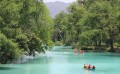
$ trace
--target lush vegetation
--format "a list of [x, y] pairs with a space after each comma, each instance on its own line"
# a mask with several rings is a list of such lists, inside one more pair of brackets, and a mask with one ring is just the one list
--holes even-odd
[[67, 45], [71, 45], [80, 49], [82, 48], [91, 47], [95, 49], [108, 49], [108, 50], [113, 52], [115, 47], [119, 47], [120, 41], [120, 0], [78, 0], [78, 1], [71, 4], [68, 8], [68, 13], [62, 12], [57, 15], [56, 16], [54, 20], [55, 24], [54, 42], [55, 41], [60, 41]]
[[53, 30], [53, 22], [49, 15], [49, 12], [47, 8], [43, 2], [39, 0], [0, 0], [0, 63], [6, 63], [18, 58], [26, 52], [30, 55], [33, 55], [35, 51], [40, 52], [45, 52], [45, 47], [54, 45], [51, 39], [52, 34]]

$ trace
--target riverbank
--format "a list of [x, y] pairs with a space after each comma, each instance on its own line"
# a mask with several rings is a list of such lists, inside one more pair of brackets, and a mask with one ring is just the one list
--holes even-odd
[[[81, 49], [84, 50], [86, 52], [109, 52], [110, 48], [102, 48], [104, 47], [98, 48], [89, 47], [85, 47]], [[114, 48], [114, 52], [112, 53], [120, 53], [120, 48]]]
[[17, 64], [24, 63], [28, 62], [28, 61], [39, 57], [43, 55], [44, 55], [44, 53], [40, 53], [36, 51], [35, 54], [30, 55], [26, 54], [23, 55], [17, 59], [12, 60], [14, 61], [7, 62], [7, 64]]
[[115, 48], [114, 51], [115, 49], [115, 53], [120, 53], [120, 48]]

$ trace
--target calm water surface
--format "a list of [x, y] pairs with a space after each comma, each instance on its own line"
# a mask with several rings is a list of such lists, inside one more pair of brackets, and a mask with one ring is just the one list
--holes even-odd
[[[46, 55], [43, 55], [39, 57], [28, 61], [28, 62], [21, 64], [12, 64], [0, 65], [0, 74], [120, 74], [120, 56], [119, 54], [107, 53], [97, 53], [87, 52], [84, 54], [74, 54], [72, 51], [72, 49], [67, 49], [59, 48], [55, 47], [53, 51], [47, 52]], [[89, 70], [83, 69], [83, 65], [85, 64], [89, 64], [97, 66], [95, 70]]]

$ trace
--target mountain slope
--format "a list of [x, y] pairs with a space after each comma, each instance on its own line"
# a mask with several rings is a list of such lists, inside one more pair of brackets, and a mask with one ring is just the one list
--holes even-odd
[[52, 18], [54, 18], [56, 14], [57, 14], [62, 11], [65, 11], [66, 13], [66, 9], [70, 4], [71, 3], [67, 3], [56, 1], [57, 2], [52, 2], [46, 3], [46, 5], [50, 11], [50, 14]]

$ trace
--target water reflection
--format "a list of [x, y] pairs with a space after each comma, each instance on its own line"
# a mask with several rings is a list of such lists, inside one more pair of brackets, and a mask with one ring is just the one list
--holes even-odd
[[92, 70], [84, 69], [84, 74], [93, 74], [95, 70]]
[[0, 70], [9, 70], [14, 69], [16, 68], [10, 67], [0, 67]]

